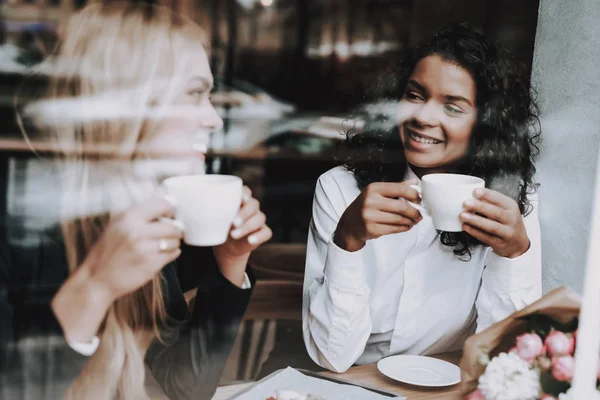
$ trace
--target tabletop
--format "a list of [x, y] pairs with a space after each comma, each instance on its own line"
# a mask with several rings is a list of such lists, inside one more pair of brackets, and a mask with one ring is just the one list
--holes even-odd
[[[435, 400], [439, 399], [448, 400], [462, 400], [459, 385], [455, 385], [441, 388], [431, 388], [414, 386], [401, 383], [388, 378], [379, 372], [375, 364], [366, 365], [353, 367], [343, 374], [338, 374], [331, 372], [323, 372], [322, 375], [349, 382], [353, 384], [361, 385], [394, 393], [405, 396], [410, 400]], [[212, 400], [225, 400], [230, 398], [237, 393], [253, 384], [254, 383], [241, 383], [241, 384], [219, 387]], [[452, 363], [458, 365], [461, 355], [460, 351], [453, 353], [449, 353], [433, 356]]]

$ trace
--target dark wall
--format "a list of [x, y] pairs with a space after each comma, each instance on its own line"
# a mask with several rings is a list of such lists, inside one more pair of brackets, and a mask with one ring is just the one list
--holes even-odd
[[[264, 51], [250, 48], [236, 49], [235, 76], [252, 82], [264, 88], [269, 92], [295, 104], [301, 109], [337, 112], [347, 111], [360, 102], [367, 89], [381, 72], [401, 56], [407, 47], [427, 38], [445, 24], [459, 20], [466, 20], [480, 27], [493, 39], [503, 44], [530, 69], [533, 55], [539, 0], [378, 0], [374, 1], [346, 0], [349, 6], [370, 14], [370, 23], [384, 25], [385, 18], [398, 18], [399, 27], [390, 34], [373, 28], [375, 37], [384, 35], [386, 40], [396, 40], [400, 46], [397, 50], [377, 57], [357, 57], [341, 60], [334, 55], [318, 58], [309, 58], [306, 51], [311, 41], [310, 37], [298, 41], [298, 35], [319, 32], [320, 26], [327, 23], [345, 31], [347, 38], [358, 28], [351, 18], [363, 18], [362, 14], [348, 13], [350, 19], [332, 22], [336, 17], [339, 7], [318, 7], [320, 3], [316, 0], [301, 0], [305, 6], [296, 9], [301, 12], [286, 21], [285, 28], [281, 30], [283, 49]], [[280, 0], [280, 13], [289, 17], [291, 2]], [[229, 43], [225, 40], [220, 42], [225, 49]], [[364, 6], [357, 8], [358, 3]]]

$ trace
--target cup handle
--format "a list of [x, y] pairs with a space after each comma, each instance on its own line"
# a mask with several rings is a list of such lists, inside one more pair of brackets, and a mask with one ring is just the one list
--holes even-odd
[[[407, 201], [409, 205], [410, 205], [416, 209], [423, 214], [428, 212], [424, 203], [418, 204], [408, 201]], [[409, 185], [409, 187], [415, 189], [418, 193], [420, 198], [422, 199], [422, 187], [420, 182], [418, 185]]]
[[[163, 196], [165, 200], [167, 200], [173, 207], [175, 210], [177, 207], [177, 200], [173, 196], [169, 194], [165, 185], [161, 184], [159, 187], [157, 192]], [[182, 231], [185, 232], [185, 226], [183, 221], [173, 218], [164, 217], [160, 217], [159, 220], [161, 222], [172, 223]]]

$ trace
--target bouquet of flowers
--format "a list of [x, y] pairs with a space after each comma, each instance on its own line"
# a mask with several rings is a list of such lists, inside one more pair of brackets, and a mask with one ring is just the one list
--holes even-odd
[[[460, 364], [462, 372], [462, 388], [466, 400], [573, 400], [569, 394], [575, 363], [574, 354], [577, 337], [577, 325], [580, 306], [579, 296], [567, 288], [559, 288], [549, 293], [535, 303], [499, 322], [487, 329], [469, 338], [465, 344], [463, 357]], [[600, 383], [600, 369], [597, 377]]]

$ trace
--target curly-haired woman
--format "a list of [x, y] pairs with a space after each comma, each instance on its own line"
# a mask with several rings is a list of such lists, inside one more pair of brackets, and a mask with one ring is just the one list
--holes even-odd
[[[317, 183], [308, 243], [304, 288], [303, 331], [308, 352], [317, 363], [334, 371], [342, 372], [354, 364], [372, 363], [391, 354], [431, 354], [460, 349], [466, 337], [532, 302], [541, 296], [541, 248], [537, 204], [534, 159], [538, 152], [539, 124], [535, 102], [524, 69], [500, 47], [492, 43], [476, 28], [462, 22], [446, 26], [427, 42], [410, 50], [406, 56], [375, 88], [376, 104], [368, 108], [364, 129], [348, 131], [342, 159], [344, 165], [326, 172]], [[487, 188], [475, 191], [475, 201], [467, 202], [461, 216], [464, 232], [440, 232], [434, 228], [431, 218], [408, 203], [421, 201], [417, 191], [411, 187], [423, 176], [432, 173], [460, 173], [484, 178]]]

